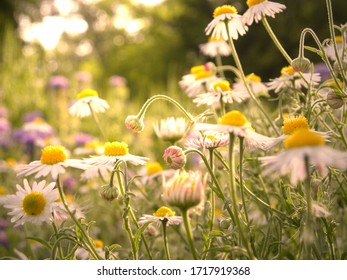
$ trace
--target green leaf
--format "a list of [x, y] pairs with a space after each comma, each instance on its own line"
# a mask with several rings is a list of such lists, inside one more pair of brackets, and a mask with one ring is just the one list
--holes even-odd
[[26, 237], [26, 239], [33, 240], [40, 243], [41, 244], [45, 247], [49, 249], [50, 251], [52, 248], [52, 246], [46, 241], [39, 238], [33, 237]]
[[309, 51], [313, 52], [317, 54], [321, 57], [323, 56], [322, 52], [320, 50], [313, 47], [304, 46], [306, 47], [303, 47]]
[[138, 251], [140, 237], [143, 232], [148, 226], [151, 222], [152, 221], [149, 221], [147, 222], [140, 227], [136, 232], [134, 238], [134, 240], [136, 251]]

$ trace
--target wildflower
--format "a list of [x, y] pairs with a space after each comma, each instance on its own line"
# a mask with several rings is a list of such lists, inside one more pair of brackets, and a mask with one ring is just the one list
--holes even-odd
[[54, 90], [65, 89], [69, 87], [69, 81], [66, 77], [59, 75], [54, 75], [56, 76], [52, 76], [49, 81], [49, 87]]
[[85, 169], [88, 167], [79, 160], [73, 159], [68, 159], [66, 152], [64, 147], [59, 145], [51, 145], [43, 148], [41, 153], [41, 157], [39, 161], [34, 161], [27, 164], [18, 166], [18, 172], [17, 176], [29, 176], [35, 174], [35, 178], [46, 176], [49, 174], [51, 174], [53, 180], [56, 180], [59, 174], [65, 174], [65, 167], [72, 167], [80, 169]]
[[82, 172], [80, 177], [82, 182], [83, 180], [84, 182], [89, 181], [97, 177], [101, 177], [104, 178], [112, 171], [113, 167], [114, 166], [109, 166], [98, 165], [94, 166], [90, 166], [85, 170]]
[[220, 38], [218, 39], [214, 37], [210, 37], [207, 43], [201, 44], [199, 46], [201, 53], [206, 56], [215, 57], [219, 55], [222, 56], [229, 56], [231, 53], [231, 49], [229, 45], [224, 39]]
[[228, 5], [224, 5], [219, 7], [214, 10], [213, 15], [214, 19], [209, 23], [205, 30], [206, 35], [210, 35], [217, 39], [222, 38], [227, 41], [229, 39], [228, 32], [231, 38], [237, 40], [239, 35], [244, 35], [249, 28], [244, 24], [242, 20], [242, 16], [238, 15], [238, 11], [234, 6]]
[[223, 102], [223, 104], [233, 103], [235, 101], [239, 103], [245, 98], [243, 94], [242, 94], [237, 91], [231, 89], [230, 84], [228, 81], [224, 80], [220, 80], [211, 83], [210, 86], [209, 92], [205, 93], [199, 94], [193, 99], [193, 102], [197, 104], [197, 106], [204, 105], [212, 106], [213, 105], [220, 104], [220, 102]]
[[41, 181], [38, 183], [35, 181], [31, 187], [25, 178], [23, 181], [23, 187], [18, 184], [16, 186], [17, 190], [16, 194], [12, 195], [6, 195], [6, 198], [4, 202], [4, 207], [10, 209], [11, 209], [10, 215], [12, 216], [11, 221], [17, 226], [22, 225], [27, 222], [30, 222], [36, 224], [40, 224], [44, 222], [50, 222], [52, 215], [52, 210], [56, 200], [60, 197], [57, 189], [54, 189], [55, 185], [55, 182], [46, 185], [46, 181]]
[[125, 119], [125, 124], [126, 128], [135, 133], [139, 133], [143, 131], [144, 129], [144, 123], [143, 118], [139, 118], [136, 116], [134, 116], [130, 115], [132, 116], [127, 116], [126, 121]]
[[290, 180], [293, 185], [295, 185], [300, 181], [304, 180], [311, 174], [307, 174], [305, 164], [306, 160], [312, 165], [314, 165], [319, 173], [324, 177], [327, 173], [327, 167], [329, 166], [343, 170], [347, 168], [347, 153], [335, 150], [329, 147], [324, 145], [325, 141], [324, 137], [312, 131], [305, 129], [298, 129], [284, 141], [285, 150], [274, 156], [262, 157], [260, 160], [265, 168], [264, 175], [275, 174], [282, 176], [286, 174], [290, 174]]
[[166, 163], [168, 166], [169, 167], [175, 169], [180, 169], [184, 167], [186, 163], [187, 160], [185, 155], [183, 151], [180, 147], [176, 146], [170, 146], [164, 151], [163, 158]]
[[307, 58], [303, 57], [297, 57], [292, 61], [291, 65], [293, 68], [295, 72], [305, 72], [309, 71], [311, 63]]
[[[250, 74], [246, 76], [246, 80], [253, 93], [257, 96], [263, 96], [268, 97], [268, 91], [267, 86], [263, 83], [262, 82], [261, 77], [253, 73]], [[250, 98], [249, 94], [245, 86], [243, 81], [241, 79], [237, 79], [236, 83], [233, 84], [233, 86], [234, 90], [238, 92], [242, 95], [244, 99], [249, 98]]]
[[115, 163], [119, 160], [131, 163], [135, 165], [141, 165], [145, 164], [148, 158], [137, 156], [129, 153], [128, 145], [124, 142], [120, 142], [117, 141], [113, 142], [106, 142], [104, 145], [104, 154], [99, 156], [95, 156], [84, 160], [88, 165], [97, 166], [106, 166], [113, 167]]
[[[271, 80], [267, 84], [269, 90], [274, 90], [276, 94], [277, 93], [284, 89], [291, 89], [293, 88], [299, 90], [302, 88], [307, 88], [307, 86], [306, 82], [302, 80], [299, 73], [294, 71], [293, 67], [291, 66], [287, 66], [289, 67], [283, 67], [281, 71], [281, 76], [277, 78], [273, 79], [269, 79]], [[320, 73], [301, 73], [301, 74], [305, 80], [312, 83], [312, 85], [316, 85], [320, 82], [321, 78], [319, 74]]]
[[170, 179], [164, 183], [164, 192], [163, 197], [170, 205], [178, 207], [182, 210], [186, 210], [192, 207], [199, 205], [202, 200], [206, 184], [206, 175], [203, 179], [201, 172], [197, 171], [192, 171], [188, 172], [184, 171], [177, 171], [175, 175]]
[[81, 147], [78, 147], [72, 152], [76, 155], [96, 154], [102, 154], [103, 152], [103, 146], [98, 140], [94, 139], [83, 143], [85, 144]]
[[189, 128], [189, 125], [188, 120], [187, 122], [185, 118], [180, 118], [170, 117], [154, 124], [153, 127], [156, 134], [159, 138], [165, 141], [167, 141], [171, 143], [175, 143], [183, 138], [186, 134]]
[[109, 108], [109, 106], [106, 100], [99, 98], [98, 95], [97, 91], [90, 89], [84, 89], [84, 90], [80, 92], [77, 96], [77, 100], [69, 109], [70, 114], [78, 117], [83, 118], [92, 114], [91, 110], [96, 113], [101, 113], [107, 111], [105, 110]]
[[207, 131], [204, 135], [200, 134], [197, 135], [197, 137], [194, 137], [187, 140], [186, 143], [187, 148], [196, 148], [211, 149], [215, 149], [215, 148], [227, 146], [229, 143], [229, 137], [227, 134], [219, 132]]
[[[341, 36], [335, 36], [335, 40], [337, 48], [338, 55], [343, 62], [345, 59], [345, 57], [342, 57], [343, 52], [344, 53], [346, 57], [346, 53], [343, 48], [344, 44], [343, 43], [344, 38]], [[330, 43], [323, 47], [326, 54], [331, 60], [335, 61], [337, 60], [336, 56], [333, 42], [330, 42]]]
[[171, 224], [177, 225], [181, 223], [183, 218], [179, 216], [175, 216], [175, 212], [170, 209], [170, 208], [163, 206], [162, 206], [151, 215], [146, 214], [141, 217], [138, 224], [142, 225], [148, 222], [152, 222], [157, 223], [157, 227], [159, 227], [164, 221], [166, 224], [166, 226], [173, 225]]
[[260, 21], [263, 16], [269, 16], [274, 18], [276, 14], [282, 12], [285, 8], [286, 10], [286, 6], [282, 4], [270, 1], [264, 0], [248, 0], [247, 3], [248, 7], [249, 7], [247, 11], [243, 14], [244, 21], [247, 25], [251, 25], [255, 20], [256, 24], [259, 20]]

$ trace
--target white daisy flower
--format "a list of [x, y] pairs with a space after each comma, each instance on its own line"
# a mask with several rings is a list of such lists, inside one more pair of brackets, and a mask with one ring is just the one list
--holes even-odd
[[35, 180], [31, 188], [26, 178], [23, 181], [23, 187], [18, 184], [16, 186], [17, 190], [16, 194], [12, 195], [7, 195], [4, 201], [4, 207], [12, 210], [8, 214], [12, 216], [11, 221], [16, 227], [25, 223], [28, 222], [36, 224], [47, 223], [51, 221], [53, 207], [55, 206], [55, 202], [59, 197], [58, 189], [54, 189], [55, 183], [53, 182], [47, 185], [45, 180], [41, 181], [38, 184]]
[[[269, 90], [274, 90], [276, 94], [277, 93], [281, 91], [283, 89], [290, 89], [294, 88], [298, 90], [302, 88], [307, 88], [307, 85], [305, 81], [300, 77], [299, 73], [295, 72], [292, 66], [287, 66], [289, 67], [283, 67], [281, 71], [281, 76], [277, 78], [273, 79], [270, 79], [270, 82], [266, 83], [268, 87]], [[313, 86], [314, 85], [317, 85], [321, 80], [320, 74], [318, 73], [313, 73], [311, 76], [311, 73], [301, 73], [305, 80], [311, 82]]]
[[[213, 15], [214, 19], [209, 23], [205, 30], [206, 35], [210, 35], [218, 39], [222, 38], [227, 41], [229, 38], [228, 33], [229, 29], [230, 37], [237, 40], [239, 35], [244, 35], [249, 28], [244, 24], [242, 20], [242, 16], [238, 15], [238, 11], [234, 6], [228, 5], [224, 5], [219, 7], [214, 10]], [[227, 29], [226, 24], [228, 27], [228, 31]]]
[[199, 46], [200, 50], [203, 55], [211, 57], [215, 57], [219, 55], [222, 56], [227, 56], [231, 55], [231, 49], [229, 45], [224, 39], [220, 38], [218, 39], [214, 37], [210, 37], [207, 43], [201, 44]]
[[[341, 36], [335, 36], [335, 41], [337, 46], [338, 56], [343, 60], [346, 58], [344, 57], [343, 59], [342, 57], [343, 51], [345, 55], [345, 56], [347, 55], [346, 51], [344, 52], [343, 47], [343, 42], [344, 38]], [[330, 59], [334, 61], [336, 60], [336, 56], [334, 46], [332, 42], [331, 42], [325, 46], [324, 49], [324, 50], [326, 54]]]
[[80, 177], [82, 181], [86, 182], [101, 176], [103, 178], [104, 178], [109, 175], [113, 168], [113, 166], [108, 166], [98, 165], [94, 165], [96, 166], [91, 166], [86, 169], [86, 170], [82, 172]]
[[328, 172], [327, 168], [328, 166], [339, 169], [344, 170], [347, 168], [347, 153], [345, 152], [335, 150], [327, 146], [324, 146], [325, 141], [323, 137], [312, 131], [302, 129], [296, 131], [293, 135], [289, 136], [284, 142], [285, 150], [274, 156], [261, 157], [260, 160], [265, 168], [263, 173], [266, 175], [283, 176], [290, 173], [290, 181], [294, 186], [300, 181], [304, 181], [308, 176], [312, 176], [306, 172], [305, 160], [307, 159], [310, 165], [313, 165], [322, 176], [326, 176]]
[[105, 110], [110, 108], [106, 100], [99, 98], [98, 95], [97, 91], [90, 89], [85, 89], [77, 95], [77, 99], [78, 99], [69, 109], [70, 114], [74, 116], [76, 116], [82, 118], [89, 116], [92, 114], [91, 109], [96, 113], [101, 113], [107, 111]]
[[186, 142], [186, 146], [189, 150], [191, 148], [200, 149], [198, 148], [207, 149], [215, 149], [215, 148], [228, 146], [229, 142], [229, 135], [225, 133], [218, 132], [212, 131], [207, 131], [203, 134], [199, 134], [195, 137], [189, 138]]
[[243, 18], [245, 22], [247, 25], [251, 25], [255, 20], [256, 24], [259, 20], [260, 21], [263, 16], [269, 16], [274, 18], [276, 14], [282, 12], [285, 8], [286, 10], [286, 6], [282, 4], [270, 1], [264, 0], [248, 0], [247, 3], [248, 7], [249, 7], [247, 11], [243, 14]]
[[84, 162], [89, 165], [96, 166], [106, 166], [113, 167], [118, 160], [123, 160], [121, 161], [129, 162], [135, 165], [141, 165], [145, 164], [148, 158], [129, 154], [128, 145], [124, 142], [120, 142], [114, 141], [116, 142], [106, 142], [104, 146], [104, 154], [99, 156], [95, 156], [90, 158], [84, 159]]
[[220, 106], [220, 103], [226, 104], [230, 104], [234, 102], [234, 101], [240, 103], [241, 103], [245, 96], [241, 93], [231, 89], [230, 84], [228, 81], [224, 80], [221, 80], [213, 82], [210, 85], [209, 92], [205, 93], [199, 94], [193, 99], [193, 102], [197, 104], [197, 106], [203, 105], [212, 106]]
[[[267, 86], [263, 83], [262, 82], [261, 77], [253, 73], [250, 74], [246, 76], [246, 80], [248, 84], [255, 96], [259, 97], [260, 96], [269, 97], [268, 90]], [[249, 94], [245, 86], [243, 81], [239, 79], [237, 79], [236, 83], [233, 84], [233, 89], [238, 92], [246, 99], [246, 98], [250, 98]]]
[[152, 222], [157, 223], [157, 227], [158, 227], [164, 222], [166, 222], [166, 226], [173, 225], [171, 224], [178, 225], [183, 222], [182, 221], [182, 217], [180, 216], [175, 216], [175, 212], [170, 209], [170, 208], [163, 206], [162, 206], [152, 215], [144, 214], [139, 220], [139, 224], [142, 225], [148, 222]]
[[17, 176], [29, 176], [35, 174], [35, 178], [51, 175], [53, 180], [56, 180], [59, 174], [65, 174], [65, 167], [72, 167], [84, 170], [88, 167], [81, 160], [73, 159], [67, 159], [67, 155], [64, 147], [59, 145], [51, 145], [43, 148], [42, 150], [41, 157], [39, 161], [34, 161], [24, 165], [19, 165], [17, 168], [18, 173]]
[[163, 168], [159, 162], [147, 162], [146, 167], [145, 165], [143, 169], [140, 169], [138, 174], [141, 176], [141, 185], [146, 186], [144, 185], [151, 184], [154, 180], [158, 180], [160, 181], [165, 177], [171, 176], [177, 171], [173, 169], [163, 169]]
[[80, 155], [99, 154], [103, 154], [103, 145], [97, 140], [90, 140], [92, 141], [87, 141], [83, 146], [77, 147], [74, 149], [73, 153], [76, 155]]
[[155, 132], [158, 137], [159, 138], [165, 141], [168, 141], [172, 143], [175, 143], [183, 138], [187, 133], [190, 127], [190, 126], [189, 122], [184, 118], [180, 118], [170, 117], [169, 118], [161, 120], [161, 121], [153, 124], [153, 127]]

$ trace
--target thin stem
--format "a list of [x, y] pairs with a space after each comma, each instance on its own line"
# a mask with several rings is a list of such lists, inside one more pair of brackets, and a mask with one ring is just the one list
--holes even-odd
[[186, 231], [188, 241], [194, 260], [197, 260], [198, 258], [194, 244], [193, 237], [191, 230], [190, 223], [189, 224], [188, 210], [186, 209], [182, 209], [182, 215], [184, 223], [184, 224]]
[[[59, 241], [58, 246], [58, 251], [60, 259], [62, 260], [64, 259], [62, 249]], [[58, 233], [57, 226], [55, 224], [54, 220], [52, 221], [52, 225], [55, 235], [56, 235], [56, 239], [58, 239]], [[55, 255], [54, 258], [55, 260]], [[58, 243], [58, 240], [57, 241]]]
[[218, 52], [216, 56], [217, 71], [218, 71], [220, 76], [223, 78], [225, 78], [224, 72], [222, 67], [220, 66], [223, 66], [222, 59], [221, 60], [221, 56]]
[[99, 120], [90, 103], [89, 101], [88, 103], [87, 103], [89, 107], [93, 118], [99, 130], [100, 131], [102, 136], [105, 141], [108, 141], [108, 139], [105, 133], [100, 124]]
[[64, 194], [60, 180], [60, 178], [58, 175], [57, 182], [57, 186], [59, 193], [61, 201], [62, 202], [65, 209], [66, 210], [73, 221], [79, 229], [80, 230], [82, 235], [86, 241], [88, 246], [87, 247], [87, 248], [91, 254], [92, 254], [95, 259], [100, 260], [102, 259], [99, 255], [96, 250], [95, 245], [90, 238], [84, 228], [80, 223], [78, 220], [71, 211], [68, 206], [67, 202], [66, 202]]
[[167, 260], [171, 260], [168, 246], [167, 233], [167, 224], [168, 220], [166, 219], [165, 218], [162, 222], [163, 232], [163, 243], [164, 247]]
[[235, 175], [235, 171], [234, 150], [234, 146], [235, 136], [233, 133], [229, 133], [229, 169], [230, 167], [229, 176], [229, 183], [231, 198], [232, 205], [234, 214], [235, 214], [235, 218], [236, 226], [238, 227], [241, 239], [243, 242], [246, 250], [250, 259], [255, 259], [255, 258], [250, 248], [249, 240], [247, 238], [243, 230], [243, 225], [242, 225], [238, 214], [239, 210], [237, 204], [236, 188]]
[[243, 207], [245, 218], [248, 225], [249, 221], [248, 213], [245, 201], [244, 191], [243, 176], [243, 162], [244, 144], [244, 139], [243, 137], [239, 137], [240, 144], [239, 159], [239, 180], [241, 195]]

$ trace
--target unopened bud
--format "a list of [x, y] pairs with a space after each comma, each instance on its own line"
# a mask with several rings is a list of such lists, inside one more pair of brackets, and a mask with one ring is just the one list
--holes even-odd
[[[340, 69], [339, 65], [337, 61], [335, 61], [333, 65], [333, 70], [334, 68], [335, 73], [339, 74], [341, 72]], [[346, 72], [347, 70], [347, 62], [345, 61], [343, 61], [341, 62], [342, 66], [342, 72]]]
[[303, 57], [300, 57], [296, 58], [292, 61], [291, 66], [293, 67], [294, 71], [299, 72], [307, 72], [310, 68], [310, 62], [307, 58]]
[[103, 198], [108, 201], [111, 201], [117, 198], [119, 194], [118, 188], [107, 184], [107, 185], [102, 186], [101, 190], [101, 194], [102, 198]]
[[163, 158], [166, 163], [168, 166], [169, 167], [175, 169], [180, 169], [184, 167], [186, 163], [186, 156], [181, 148], [177, 146], [170, 146], [164, 151]]
[[226, 219], [224, 219], [220, 221], [219, 225], [221, 229], [228, 229], [230, 227], [231, 223], [231, 221]]
[[334, 109], [338, 109], [342, 107], [345, 102], [343, 98], [337, 95], [333, 89], [329, 89], [327, 96], [327, 103], [330, 107]]
[[139, 133], [143, 131], [144, 129], [144, 125], [143, 118], [138, 118], [138, 116], [132, 115], [131, 115], [126, 118], [125, 123], [126, 128], [135, 133]]

